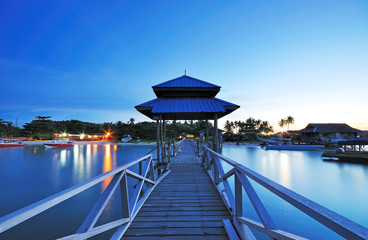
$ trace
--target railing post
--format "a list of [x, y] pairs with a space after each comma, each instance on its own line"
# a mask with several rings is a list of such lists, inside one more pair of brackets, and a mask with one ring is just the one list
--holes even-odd
[[140, 161], [139, 164], [139, 175], [143, 174], [142, 173], [142, 161]]
[[235, 209], [234, 214], [236, 218], [239, 217], [243, 216], [243, 212], [242, 195], [242, 185], [239, 178], [238, 173], [238, 171], [235, 171], [234, 177], [234, 181], [235, 201]]
[[170, 157], [171, 159], [171, 146], [170, 141], [168, 141], [167, 146], [167, 154], [169, 164], [171, 161]]
[[122, 206], [122, 210], [123, 218], [126, 218], [130, 217], [129, 197], [128, 188], [127, 175], [125, 171], [123, 172], [123, 176], [120, 182], [121, 196]]
[[214, 169], [214, 180], [216, 184], [219, 184], [220, 182], [219, 176], [219, 172], [215, 159], [216, 161], [216, 157], [214, 156], [213, 155], [213, 159], [214, 165], [213, 163]]

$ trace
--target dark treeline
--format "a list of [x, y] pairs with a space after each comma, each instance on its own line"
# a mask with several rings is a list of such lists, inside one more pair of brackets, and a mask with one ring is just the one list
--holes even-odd
[[227, 120], [224, 127], [227, 132], [231, 132], [231, 133], [235, 132], [242, 133], [252, 133], [269, 132], [273, 132], [273, 128], [269, 123], [268, 121], [263, 121], [259, 119], [257, 120], [251, 117], [243, 121], [237, 121], [231, 122]]
[[[130, 135], [133, 139], [152, 140], [156, 139], [156, 122], [147, 122], [149, 121], [135, 123], [135, 120], [132, 118], [125, 123], [121, 121], [114, 123], [102, 123], [102, 124], [86, 122], [75, 120], [55, 121], [51, 120], [49, 116], [37, 116], [35, 120], [33, 120], [29, 123], [27, 123], [21, 128], [15, 126], [10, 122], [4, 121], [0, 118], [0, 137], [30, 137], [34, 139], [40, 139], [45, 140], [54, 138], [54, 133], [83, 134], [89, 135], [98, 134], [103, 134], [107, 132], [111, 132], [113, 139], [119, 140], [126, 135]], [[166, 121], [167, 136], [168, 138], [175, 139], [186, 134], [192, 134], [197, 136], [199, 131], [206, 128], [206, 121], [186, 121], [182, 122], [174, 121]], [[213, 126], [209, 123], [209, 127]]]
[[259, 119], [255, 119], [251, 117], [250, 117], [244, 121], [232, 121], [226, 120], [224, 128], [226, 132], [224, 136], [225, 141], [231, 141], [247, 139], [252, 140], [256, 140], [256, 135], [262, 133], [266, 133], [268, 134], [273, 133], [273, 128], [268, 121], [264, 121]]

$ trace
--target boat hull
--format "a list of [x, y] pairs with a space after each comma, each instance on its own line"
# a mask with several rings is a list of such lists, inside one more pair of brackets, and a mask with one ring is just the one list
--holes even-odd
[[57, 144], [49, 143], [45, 143], [44, 145], [49, 148], [64, 148], [71, 147], [74, 145], [72, 144], [67, 143], [63, 144]]
[[349, 162], [360, 163], [364, 163], [368, 164], [368, 152], [338, 152], [338, 153], [334, 151], [326, 151], [322, 154], [321, 159], [325, 161], [330, 161]]
[[0, 148], [4, 148], [19, 147], [24, 147], [24, 144], [0, 144]]
[[281, 145], [266, 145], [265, 144], [264, 149], [269, 150], [320, 150], [325, 148], [325, 146], [323, 145], [295, 145], [287, 144], [283, 144]]

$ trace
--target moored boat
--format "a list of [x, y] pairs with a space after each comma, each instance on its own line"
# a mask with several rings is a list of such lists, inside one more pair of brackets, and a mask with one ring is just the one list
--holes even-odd
[[44, 144], [45, 146], [49, 148], [64, 148], [73, 146], [73, 143], [69, 141], [68, 142], [54, 141], [55, 142], [45, 143]]
[[23, 147], [24, 145], [22, 141], [18, 139], [0, 139], [0, 148], [18, 147]]
[[133, 139], [128, 135], [125, 136], [120, 140], [124, 143], [126, 143], [130, 141], [131, 140]]
[[346, 162], [363, 163], [367, 163], [368, 165], [368, 152], [366, 151], [344, 151], [344, 149], [340, 148], [335, 150], [330, 151], [326, 151], [321, 155], [321, 159], [325, 161], [333, 161]]

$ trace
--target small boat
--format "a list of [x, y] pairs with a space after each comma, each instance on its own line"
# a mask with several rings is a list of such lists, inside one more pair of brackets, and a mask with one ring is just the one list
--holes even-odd
[[44, 144], [45, 146], [49, 148], [61, 148], [72, 147], [73, 145], [73, 143], [69, 141], [67, 142], [57, 141], [53, 141], [55, 142], [45, 143]]
[[128, 135], [129, 136], [125, 136], [120, 140], [124, 143], [127, 143], [128, 142], [133, 139]]
[[267, 150], [320, 150], [325, 148], [325, 146], [323, 145], [317, 145], [299, 144], [281, 144], [277, 145], [264, 145], [263, 148]]
[[338, 148], [338, 149], [330, 151], [326, 151], [321, 155], [321, 159], [325, 161], [336, 161], [343, 162], [362, 163], [367, 163], [368, 165], [368, 152], [366, 151], [346, 151], [342, 148]]
[[18, 139], [0, 139], [0, 148], [18, 147], [23, 147], [24, 145], [22, 141]]

